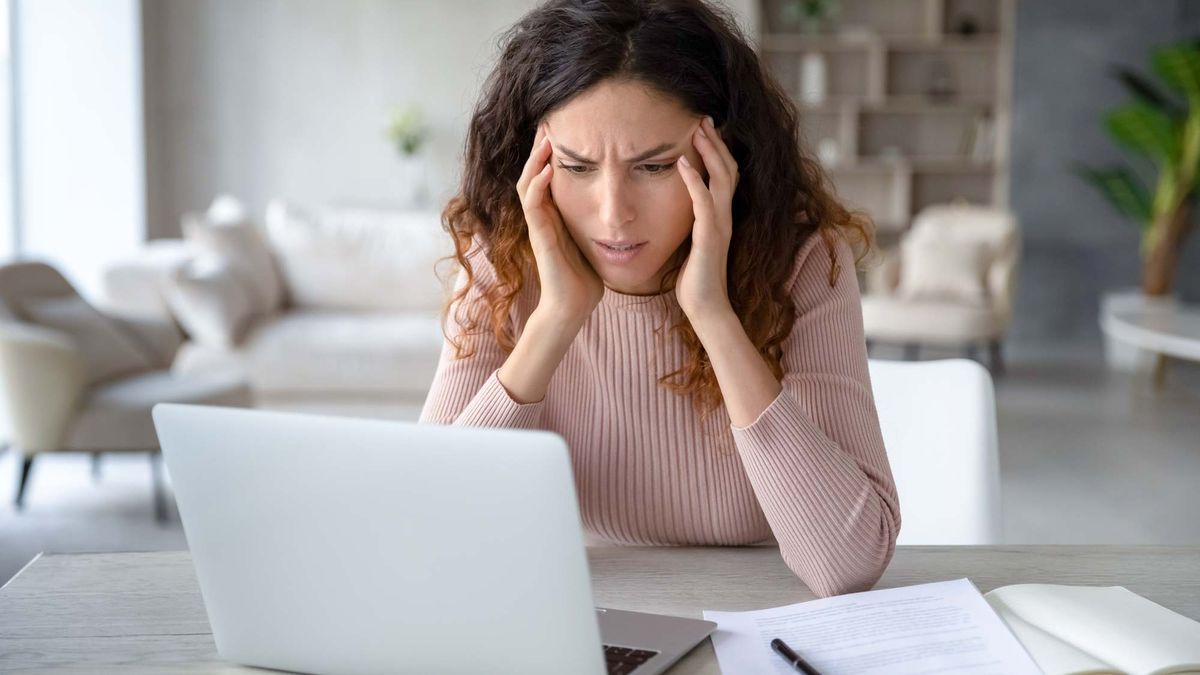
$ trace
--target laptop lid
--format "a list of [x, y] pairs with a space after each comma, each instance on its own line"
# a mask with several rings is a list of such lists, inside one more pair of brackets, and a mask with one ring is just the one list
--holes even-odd
[[178, 404], [158, 404], [153, 415], [219, 654], [241, 664], [313, 672], [364, 673], [380, 672], [605, 673], [567, 445], [560, 436], [548, 432], [466, 428]]

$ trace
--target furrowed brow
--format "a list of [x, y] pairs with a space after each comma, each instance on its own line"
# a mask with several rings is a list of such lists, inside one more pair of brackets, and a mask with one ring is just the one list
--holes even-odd
[[[639, 154], [625, 161], [629, 163], [635, 163], [649, 158], [671, 149], [674, 147], [674, 143], [663, 143], [657, 146]], [[563, 154], [579, 162], [591, 164], [596, 164], [596, 161], [585, 157], [578, 153], [563, 146], [559, 145], [555, 148]]]

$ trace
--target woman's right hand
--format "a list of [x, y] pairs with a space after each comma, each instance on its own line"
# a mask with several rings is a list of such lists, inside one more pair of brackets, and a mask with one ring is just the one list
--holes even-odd
[[581, 326], [591, 314], [603, 295], [603, 282], [579, 249], [566, 227], [549, 188], [553, 167], [550, 161], [551, 145], [545, 134], [544, 125], [539, 125], [533, 147], [516, 186], [527, 225], [531, 247], [536, 261], [541, 293], [537, 308], [560, 320], [565, 319]]

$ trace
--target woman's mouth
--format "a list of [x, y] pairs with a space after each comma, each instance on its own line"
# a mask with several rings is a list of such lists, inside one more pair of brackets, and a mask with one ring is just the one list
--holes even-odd
[[624, 242], [612, 241], [592, 240], [606, 261], [614, 263], [627, 263], [635, 258], [648, 242], [638, 242], [626, 241]]

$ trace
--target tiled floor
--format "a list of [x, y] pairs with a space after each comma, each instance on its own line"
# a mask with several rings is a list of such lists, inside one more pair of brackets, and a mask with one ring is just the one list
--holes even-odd
[[[1165, 390], [1156, 393], [1146, 381], [1104, 371], [1099, 353], [1073, 350], [1037, 351], [1010, 355], [1009, 373], [996, 384], [1005, 542], [1010, 543], [1200, 543], [1200, 365], [1173, 363]], [[152, 516], [149, 463], [145, 455], [111, 456], [105, 460], [102, 481], [93, 483], [86, 455], [47, 456], [38, 460], [27, 497], [27, 510], [18, 516], [11, 507], [18, 462], [11, 451], [0, 454], [0, 581], [6, 580], [39, 550], [62, 552], [176, 549], [187, 547], [179, 521], [157, 526]]]

